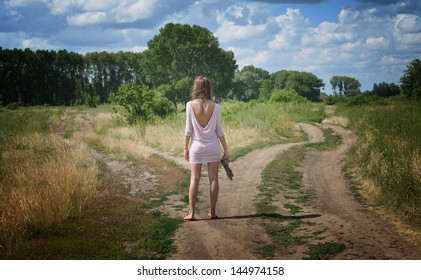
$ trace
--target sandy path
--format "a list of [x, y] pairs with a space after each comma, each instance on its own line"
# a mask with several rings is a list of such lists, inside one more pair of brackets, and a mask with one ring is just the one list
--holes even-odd
[[[231, 164], [235, 176], [233, 181], [229, 181], [221, 169], [220, 176], [220, 191], [217, 209], [219, 220], [207, 220], [209, 205], [208, 181], [203, 177], [199, 187], [202, 191], [199, 197], [200, 204], [196, 222], [187, 222], [176, 232], [175, 244], [177, 248], [177, 253], [171, 256], [170, 259], [257, 259], [258, 255], [253, 251], [256, 246], [254, 240], [269, 240], [263, 230], [255, 220], [258, 216], [254, 204], [254, 200], [257, 194], [256, 186], [260, 183], [262, 169], [275, 158], [277, 154], [287, 150], [291, 147], [303, 143], [294, 143], [290, 144], [282, 144], [254, 151], [239, 159]], [[308, 124], [300, 124], [303, 130], [309, 135], [312, 142], [324, 141], [322, 130]]]

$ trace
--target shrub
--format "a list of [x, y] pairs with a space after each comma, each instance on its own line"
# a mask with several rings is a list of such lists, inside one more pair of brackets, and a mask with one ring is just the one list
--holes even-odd
[[291, 89], [286, 89], [278, 90], [280, 89], [276, 89], [272, 91], [272, 93], [271, 97], [269, 101], [272, 102], [280, 102], [287, 103], [291, 102], [304, 104], [302, 103], [308, 103], [309, 101], [305, 98], [301, 96], [295, 91]]
[[111, 98], [117, 105], [121, 105], [124, 109], [122, 113], [130, 124], [133, 124], [140, 120], [149, 120], [157, 116], [160, 117], [164, 117], [174, 112], [175, 109], [171, 102], [161, 93], [154, 90], [149, 90], [146, 86], [142, 86], [137, 84], [122, 84], [116, 93], [112, 94]]

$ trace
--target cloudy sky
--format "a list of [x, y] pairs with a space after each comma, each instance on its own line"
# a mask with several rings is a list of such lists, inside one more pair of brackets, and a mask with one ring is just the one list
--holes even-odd
[[9, 49], [18, 48], [65, 50], [81, 53], [106, 50], [110, 52], [125, 51], [144, 51], [148, 41], [159, 33], [159, 29], [169, 22], [195, 24], [208, 28], [218, 38], [222, 48], [233, 51], [240, 69], [247, 64], [260, 67], [272, 73], [284, 69], [310, 72], [325, 80], [327, 93], [331, 92], [329, 81], [333, 75], [345, 75], [359, 79], [363, 90], [371, 90], [374, 83], [386, 82], [399, 84], [399, 80], [408, 64], [415, 58], [421, 59], [421, 0], [227, 0], [221, 1], [209, 0], [7, 0], [0, 3], [0, 47]]

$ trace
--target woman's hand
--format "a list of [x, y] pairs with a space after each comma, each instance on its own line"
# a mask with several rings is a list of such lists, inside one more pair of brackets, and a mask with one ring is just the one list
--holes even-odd
[[229, 161], [229, 155], [228, 151], [224, 151], [224, 153], [222, 157], [223, 160], [225, 160]]
[[189, 149], [184, 149], [184, 156], [187, 161], [189, 161]]

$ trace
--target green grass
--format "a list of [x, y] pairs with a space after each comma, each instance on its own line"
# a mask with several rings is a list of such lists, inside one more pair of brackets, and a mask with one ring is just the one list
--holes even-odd
[[421, 106], [420, 102], [407, 103], [402, 101], [398, 102], [394, 101], [386, 105], [369, 105], [358, 107], [339, 107], [337, 113], [349, 117], [353, 129], [358, 132], [359, 138], [352, 152], [350, 159], [350, 165], [354, 167], [370, 188], [369, 196], [372, 202], [388, 209], [399, 216], [405, 221], [413, 225], [421, 226], [421, 122]]
[[24, 109], [12, 110], [8, 110], [4, 109], [0, 110], [0, 144], [7, 140], [8, 138], [13, 137], [19, 135], [25, 135], [33, 133], [47, 134], [50, 133], [50, 128], [49, 123], [51, 118], [54, 114], [54, 110], [49, 108], [22, 108]]
[[345, 244], [338, 242], [326, 242], [324, 243], [311, 244], [308, 246], [308, 250], [306, 253], [307, 257], [304, 259], [319, 260], [326, 260], [331, 259], [331, 258], [345, 250], [346, 248]]
[[294, 170], [297, 165], [304, 158], [305, 147], [301, 146], [297, 146], [292, 148], [287, 152], [281, 154], [264, 169], [262, 173], [262, 182], [258, 187], [259, 192], [258, 199], [256, 203], [256, 208], [259, 213], [270, 213], [276, 211], [276, 207], [272, 203], [280, 192], [286, 189], [295, 189], [299, 188], [300, 173]]
[[[0, 239], [0, 259], [164, 259], [175, 250], [172, 239], [177, 228], [183, 220], [169, 217], [155, 210], [171, 194], [188, 193], [188, 173], [174, 164], [157, 157], [152, 156], [147, 159], [142, 159], [131, 156], [122, 156], [120, 152], [111, 149], [95, 138], [75, 138], [83, 129], [81, 119], [105, 113], [107, 118], [101, 120], [98, 132], [100, 136], [107, 134], [109, 129], [118, 127], [118, 123], [108, 117], [110, 109], [101, 107], [94, 109], [80, 108], [50, 107], [22, 108], [15, 110], [0, 109], [0, 184], [4, 178], [4, 167], [11, 166], [6, 160], [13, 157], [3, 157], [7, 147], [19, 145], [13, 139], [27, 137], [35, 133], [47, 138], [65, 121], [66, 125], [63, 132], [65, 147], [71, 148], [74, 141], [86, 141], [90, 148], [122, 161], [130, 161], [130, 165], [135, 169], [146, 168], [155, 175], [158, 180], [157, 191], [145, 196], [128, 198], [126, 189], [110, 175], [104, 162], [97, 163], [99, 172], [97, 195], [89, 199], [79, 215], [69, 215], [46, 226], [33, 224], [22, 228], [19, 239], [12, 245], [4, 245]], [[54, 159], [56, 146], [41, 147], [35, 146], [32, 152], [41, 160]], [[3, 183], [1, 185], [0, 194], [4, 195]], [[8, 231], [1, 225], [0, 232]], [[89, 152], [83, 155], [89, 158]]]
[[298, 236], [294, 235], [294, 232], [303, 225], [303, 221], [296, 219], [286, 224], [280, 223], [268, 223], [266, 226], [266, 232], [270, 235], [281, 250], [292, 246], [296, 246], [305, 244], [305, 240]]
[[260, 255], [262, 258], [267, 259], [271, 259], [275, 257], [275, 254], [276, 246], [272, 244], [267, 244], [263, 242], [256, 242], [257, 244], [256, 254]]

